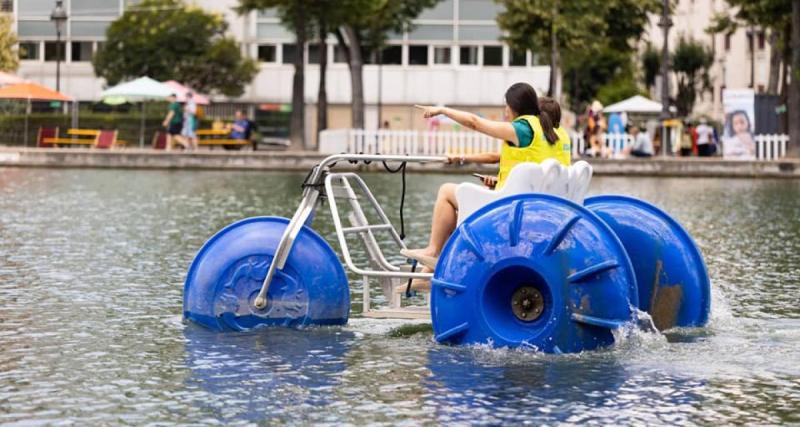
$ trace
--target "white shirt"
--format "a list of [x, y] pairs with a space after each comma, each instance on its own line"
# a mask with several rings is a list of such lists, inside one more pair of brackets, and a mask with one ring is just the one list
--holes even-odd
[[700, 145], [711, 143], [713, 139], [713, 130], [710, 125], [705, 124], [701, 124], [696, 128], [697, 136], [697, 144]]

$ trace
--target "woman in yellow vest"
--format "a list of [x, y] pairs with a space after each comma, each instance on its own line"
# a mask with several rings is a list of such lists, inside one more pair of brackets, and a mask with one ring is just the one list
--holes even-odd
[[[511, 118], [510, 122], [489, 120], [467, 112], [444, 107], [416, 106], [424, 111], [424, 117], [429, 118], [442, 114], [464, 126], [489, 136], [505, 141], [500, 153], [492, 152], [447, 157], [450, 163], [481, 163], [488, 164], [499, 163], [499, 173], [497, 178], [487, 178], [484, 182], [488, 187], [501, 188], [513, 167], [520, 162], [534, 162], [539, 163], [550, 158], [555, 159], [566, 166], [570, 166], [571, 158], [570, 140], [565, 130], [559, 126], [561, 113], [560, 108], [555, 100], [543, 97], [540, 101], [534, 89], [526, 83], [516, 83], [509, 88], [505, 95], [505, 116]], [[434, 207], [429, 245], [424, 249], [405, 250], [401, 253], [410, 258], [415, 259], [432, 272], [444, 244], [456, 227], [458, 206], [455, 194], [456, 184], [448, 183], [440, 187]], [[427, 282], [415, 281], [415, 287], [430, 286]]]

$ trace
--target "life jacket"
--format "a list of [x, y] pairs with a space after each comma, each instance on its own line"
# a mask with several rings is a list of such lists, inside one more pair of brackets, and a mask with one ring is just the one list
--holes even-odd
[[549, 158], [555, 159], [564, 166], [571, 166], [571, 141], [566, 131], [560, 126], [554, 130], [559, 139], [551, 145], [547, 140], [538, 117], [529, 115], [519, 117], [515, 120], [524, 120], [530, 125], [533, 132], [533, 141], [526, 147], [520, 148], [507, 143], [503, 144], [500, 155], [498, 179], [496, 189], [501, 189], [511, 170], [519, 163], [528, 162], [540, 163]]

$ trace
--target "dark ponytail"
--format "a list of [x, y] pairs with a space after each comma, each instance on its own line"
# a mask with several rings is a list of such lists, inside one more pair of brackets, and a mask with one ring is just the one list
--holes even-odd
[[540, 111], [539, 118], [546, 140], [552, 145], [558, 140], [558, 136], [555, 131], [555, 128], [560, 126], [561, 114], [561, 110], [558, 102], [551, 98], [547, 97], [543, 97], [539, 99], [538, 103]]

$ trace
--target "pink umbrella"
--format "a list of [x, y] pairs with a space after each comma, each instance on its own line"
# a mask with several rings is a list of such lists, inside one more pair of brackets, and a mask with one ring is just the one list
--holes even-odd
[[0, 71], [0, 87], [3, 86], [16, 84], [25, 83], [26, 80], [12, 74]]
[[188, 92], [192, 92], [194, 101], [199, 105], [209, 105], [210, 101], [208, 97], [197, 92], [188, 87], [187, 87], [176, 81], [171, 80], [164, 83], [172, 89], [176, 95], [178, 102], [186, 102], [186, 95]]

